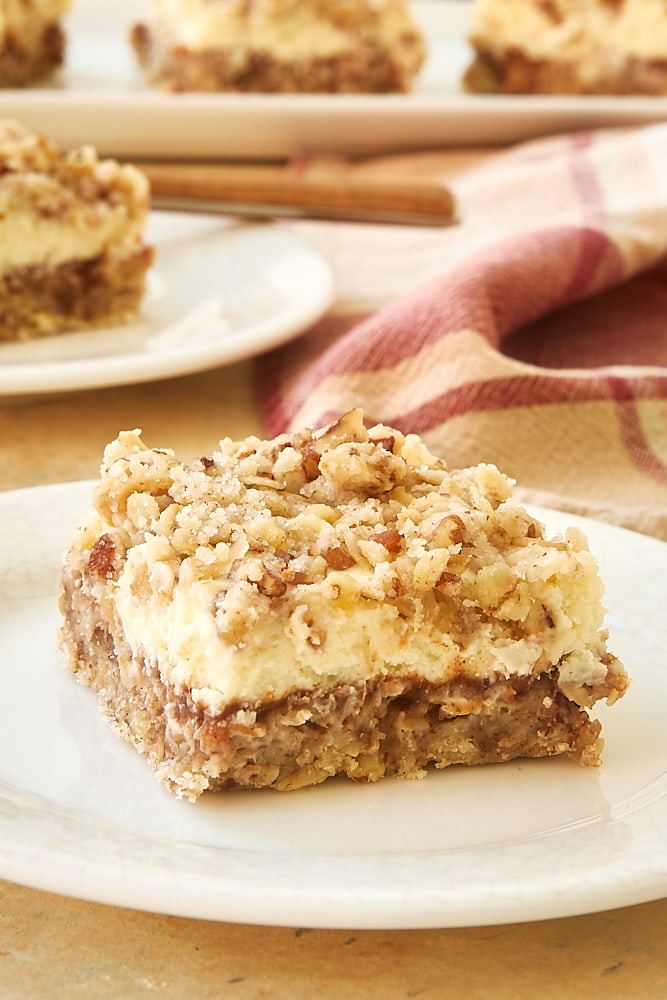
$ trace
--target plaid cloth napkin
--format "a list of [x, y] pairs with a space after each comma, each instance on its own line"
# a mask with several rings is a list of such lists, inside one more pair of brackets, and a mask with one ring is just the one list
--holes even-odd
[[[305, 336], [258, 360], [258, 388], [263, 419], [270, 435], [302, 426], [319, 426], [352, 406], [362, 406], [368, 422], [381, 421], [423, 436], [430, 448], [454, 467], [490, 461], [515, 479], [522, 500], [603, 519], [667, 539], [667, 125], [561, 136], [523, 144], [496, 156], [451, 183], [460, 207], [461, 224], [440, 230], [308, 224], [307, 233], [331, 257], [339, 283], [335, 308]], [[405, 157], [404, 169], [419, 169], [419, 160]]]

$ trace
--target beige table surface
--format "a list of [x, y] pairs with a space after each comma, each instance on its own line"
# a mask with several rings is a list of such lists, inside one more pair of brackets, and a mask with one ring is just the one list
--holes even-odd
[[[667, 899], [598, 914], [540, 922], [476, 928], [401, 931], [316, 930], [235, 925], [143, 913], [77, 900], [7, 883], [0, 883], [0, 1000], [40, 1000], [159, 997], [171, 1000], [290, 998], [433, 998], [446, 997], [559, 1000], [667, 997]], [[243, 363], [209, 372], [151, 384], [86, 391], [54, 397], [0, 398], [0, 490], [6, 490], [96, 476], [103, 446], [122, 428], [141, 427], [150, 446], [169, 445], [188, 454], [204, 454], [222, 437], [262, 432], [253, 396], [250, 365]], [[454, 153], [454, 168], [466, 161]]]

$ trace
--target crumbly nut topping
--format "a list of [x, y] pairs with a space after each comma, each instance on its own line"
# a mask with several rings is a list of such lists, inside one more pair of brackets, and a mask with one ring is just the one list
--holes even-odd
[[128, 532], [126, 545], [141, 544], [147, 532], [170, 539], [180, 560], [195, 555], [203, 561], [202, 547], [209, 548], [217, 564], [233, 546], [236, 555], [229, 563], [233, 576], [242, 572], [237, 553], [242, 550], [244, 562], [255, 560], [288, 584], [323, 577], [333, 569], [390, 563], [407, 591], [414, 591], [423, 561], [458, 568], [466, 535], [478, 545], [485, 528], [520, 543], [541, 531], [532, 518], [515, 508], [499, 520], [492, 515], [510, 495], [512, 483], [493, 466], [450, 472], [445, 463], [431, 455], [418, 438], [379, 426], [367, 431], [359, 410], [350, 412], [326, 430], [279, 437], [269, 442], [254, 438], [241, 442], [224, 441], [213, 455], [184, 466], [169, 450], [147, 450], [137, 432], [125, 432], [105, 451], [105, 465], [95, 501], [103, 517]]
[[65, 222], [72, 213], [79, 210], [81, 201], [90, 203], [89, 225], [94, 225], [99, 213], [121, 208], [131, 216], [143, 219], [149, 200], [149, 188], [146, 176], [131, 165], [122, 165], [112, 159], [100, 160], [94, 148], [86, 145], [72, 151], [61, 151], [43, 135], [31, 131], [12, 120], [0, 120], [0, 220], [11, 210], [25, 205], [46, 218], [58, 218]]

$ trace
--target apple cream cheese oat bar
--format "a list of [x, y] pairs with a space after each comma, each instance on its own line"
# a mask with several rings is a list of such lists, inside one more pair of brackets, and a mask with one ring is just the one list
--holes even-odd
[[601, 698], [612, 704], [627, 688], [625, 669], [607, 648], [599, 569], [579, 529], [548, 539], [541, 523], [512, 499], [512, 483], [492, 465], [451, 470], [416, 437], [379, 424], [368, 430], [358, 409], [325, 428], [268, 439], [223, 440], [214, 452], [186, 463], [168, 449], [147, 447], [137, 431], [125, 432], [107, 446], [91, 504], [64, 559], [61, 590], [62, 644], [70, 670], [98, 693], [110, 723], [148, 759], [155, 773], [177, 796], [195, 799], [205, 790], [240, 786], [294, 789], [341, 774], [362, 782], [389, 776], [422, 777], [428, 768], [565, 754], [588, 766], [599, 763], [601, 726], [587, 711]]

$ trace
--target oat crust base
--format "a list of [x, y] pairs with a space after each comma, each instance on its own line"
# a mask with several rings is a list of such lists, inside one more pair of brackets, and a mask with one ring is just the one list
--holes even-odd
[[145, 277], [154, 255], [153, 247], [143, 246], [134, 253], [124, 258], [101, 257], [86, 261], [71, 261], [55, 267], [35, 266], [17, 268], [0, 277], [0, 341], [20, 341], [126, 322], [137, 314], [145, 289]]
[[[317, 57], [290, 62], [277, 59], [268, 52], [248, 52], [242, 60], [236, 49], [193, 52], [181, 47], [164, 46], [147, 25], [141, 23], [134, 26], [131, 32], [131, 43], [148, 82], [172, 91], [226, 91], [276, 93], [369, 93], [406, 92], [411, 88], [413, 74], [384, 47], [368, 41], [360, 41], [357, 50], [337, 56]], [[415, 72], [421, 62], [422, 41], [416, 32], [401, 39], [406, 48], [413, 48], [415, 52]]]
[[509, 49], [500, 56], [480, 46], [473, 61], [464, 76], [464, 88], [471, 92], [513, 94], [577, 94], [621, 96], [626, 95], [667, 95], [667, 59], [645, 60], [629, 57], [621, 62], [617, 60], [607, 74], [592, 79], [582, 74], [580, 65], [576, 61], [533, 59], [517, 49]]

